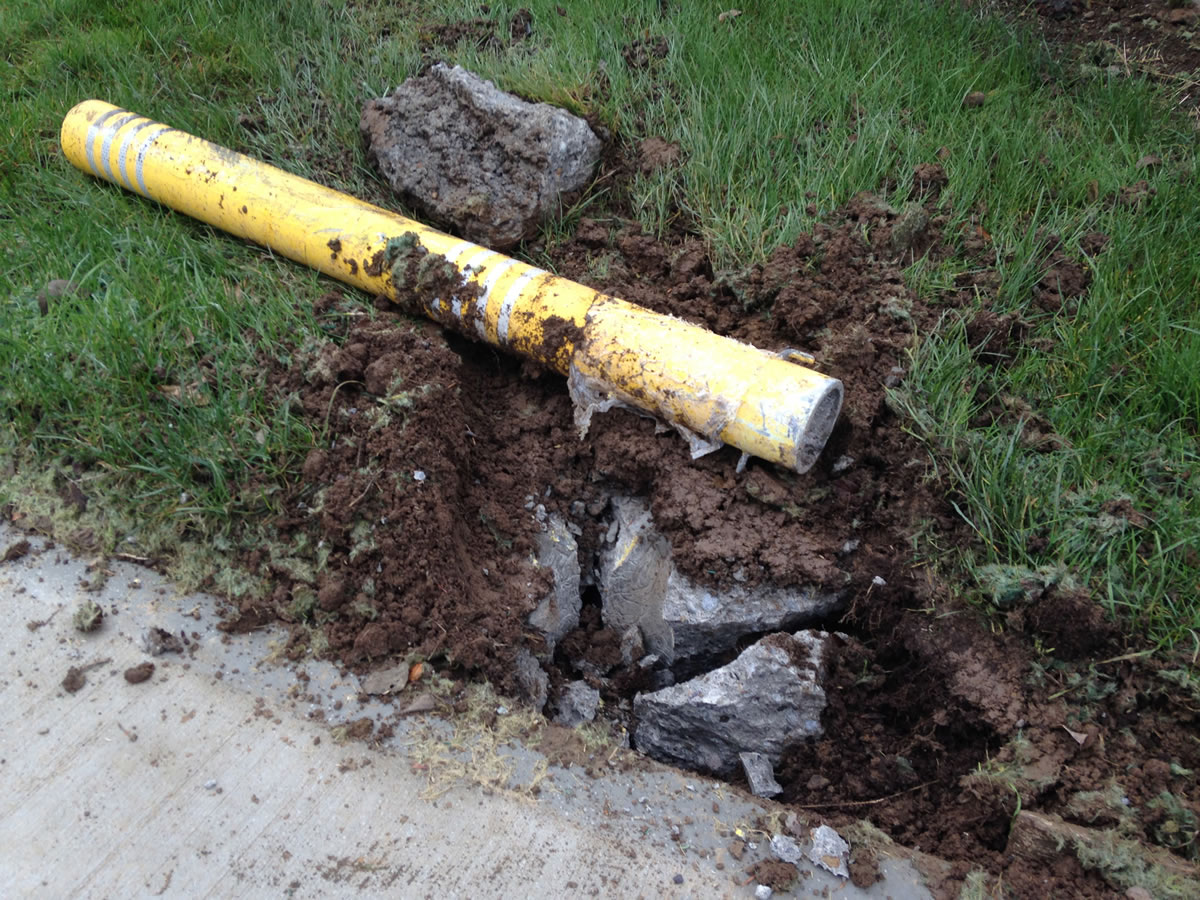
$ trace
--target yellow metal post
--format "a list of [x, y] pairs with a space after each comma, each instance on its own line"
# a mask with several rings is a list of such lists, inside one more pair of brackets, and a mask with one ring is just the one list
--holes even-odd
[[606, 408], [605, 399], [638, 407], [672, 424], [693, 439], [694, 452], [720, 442], [803, 473], [815, 463], [838, 417], [842, 399], [842, 383], [793, 362], [794, 355], [769, 353], [675, 318], [657, 314], [268, 165], [254, 159], [98, 100], [87, 100], [74, 107], [63, 120], [61, 140], [64, 153], [74, 166], [229, 232], [262, 245], [365, 291], [401, 300], [404, 249], [414, 245], [453, 264], [459, 290], [422, 298], [423, 311], [435, 320], [532, 359], [569, 377], [581, 424], [585, 426], [592, 407]]

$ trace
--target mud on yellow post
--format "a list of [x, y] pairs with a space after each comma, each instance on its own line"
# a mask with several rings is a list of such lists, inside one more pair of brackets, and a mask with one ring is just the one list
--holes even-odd
[[380, 294], [471, 336], [532, 359], [567, 376], [582, 434], [593, 413], [619, 404], [645, 411], [676, 427], [689, 440], [694, 457], [728, 443], [749, 454], [804, 473], [815, 463], [839, 416], [843, 393], [841, 383], [798, 363], [812, 360], [792, 352], [769, 353], [672, 317], [660, 315], [265, 164], [254, 159], [97, 99], [77, 104], [64, 118], [60, 137], [65, 155], [79, 169], [266, 247], [372, 294]]

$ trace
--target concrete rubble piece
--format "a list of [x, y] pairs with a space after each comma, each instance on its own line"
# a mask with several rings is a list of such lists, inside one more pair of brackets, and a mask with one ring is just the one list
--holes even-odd
[[650, 510], [641, 499], [615, 497], [612, 502], [613, 514], [609, 544], [600, 554], [598, 584], [602, 597], [605, 623], [622, 634], [634, 624], [640, 629], [646, 649], [661, 656], [667, 664], [731, 652], [746, 635], [795, 630], [835, 613], [843, 603], [844, 591], [817, 587], [783, 588], [771, 585], [748, 587], [738, 583], [718, 591], [694, 583], [671, 564], [669, 543], [654, 529]]
[[555, 723], [567, 727], [574, 727], [594, 720], [601, 701], [600, 692], [583, 681], [575, 681], [567, 684], [557, 702], [558, 711], [554, 718]]
[[[763, 816], [762, 802], [715, 780], [640, 760], [599, 731], [581, 736], [534, 724], [490, 694], [431, 672], [409, 685], [402, 660], [361, 679], [335, 660], [281, 655], [291, 631], [278, 622], [240, 634], [222, 629], [226, 598], [186, 592], [155, 571], [117, 559], [102, 559], [108, 578], [94, 592], [84, 579], [94, 578], [97, 562], [0, 520], [0, 591], [11, 626], [0, 630], [0, 654], [7, 662], [0, 695], [0, 898], [117, 897], [281, 897], [362, 900], [369, 897], [510, 898], [557, 900], [564, 897], [747, 898], [766, 895], [747, 879], [745, 870], [773, 860], [767, 841], [743, 843], [732, 865], [729, 823], [751, 823]], [[879, 847], [880, 882], [863, 891], [810, 864], [797, 869], [794, 896], [927, 900], [930, 894], [908, 856]], [[71, 623], [71, 609], [89, 596], [106, 611], [101, 626], [85, 634]], [[185, 648], [158, 656], [140, 640], [147, 631], [188, 639]], [[72, 670], [87, 674], [78, 691], [69, 691], [59, 683]], [[522, 665], [541, 671], [532, 653]]]
[[740, 764], [739, 753], [758, 752], [777, 765], [786, 747], [822, 733], [820, 718], [827, 699], [820, 682], [829, 634], [808, 630], [794, 635], [778, 634], [767, 636], [742, 652], [732, 663], [686, 682], [635, 697], [633, 708], [637, 724], [633, 735], [637, 749], [657, 759], [724, 776], [732, 774]]
[[531, 707], [540, 712], [545, 706], [548, 698], [549, 686], [549, 676], [530, 652], [522, 647], [517, 654], [515, 662], [515, 672], [522, 699], [526, 701]]
[[849, 844], [833, 829], [826, 825], [822, 825], [811, 830], [812, 844], [807, 854], [810, 861], [841, 878], [850, 878], [848, 863], [850, 849]]
[[468, 239], [497, 250], [507, 250], [535, 233], [542, 221], [560, 208], [560, 194], [581, 190], [590, 182], [603, 145], [584, 120], [546, 103], [532, 104], [504, 91], [466, 70], [438, 63], [423, 74], [408, 79], [387, 97], [366, 102], [359, 125], [371, 160], [404, 202], [422, 215]]
[[606, 625], [624, 636], [632, 627], [640, 630], [644, 649], [657, 655], [669, 665], [674, 659], [673, 631], [663, 618], [663, 604], [671, 568], [669, 542], [654, 529], [649, 510], [641, 501], [629, 498], [613, 498], [614, 521], [610, 529], [611, 543], [601, 551], [599, 562], [599, 586], [603, 600], [602, 614]]
[[782, 792], [782, 786], [776, 781], [771, 760], [761, 753], [753, 752], [742, 752], [738, 755], [752, 794], [756, 796], [768, 798], [776, 796]]
[[582, 604], [580, 589], [581, 568], [579, 563], [577, 542], [561, 518], [551, 514], [546, 523], [546, 530], [536, 536], [535, 546], [538, 565], [551, 571], [553, 575], [553, 587], [527, 619], [529, 624], [543, 634], [547, 645], [546, 656], [551, 656], [557, 643], [568, 633], [578, 626]]

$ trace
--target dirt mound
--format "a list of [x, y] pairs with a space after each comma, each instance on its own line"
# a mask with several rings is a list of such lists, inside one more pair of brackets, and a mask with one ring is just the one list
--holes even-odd
[[[956, 602], [934, 574], [912, 565], [912, 540], [920, 529], [932, 529], [948, 542], [970, 539], [927, 458], [887, 405], [887, 387], [902, 384], [912, 335], [933, 329], [950, 305], [985, 299], [984, 309], [966, 315], [968, 333], [982, 364], [1003, 366], [1024, 350], [1029, 325], [985, 307], [996, 278], [983, 264], [938, 308], [928, 308], [906, 287], [901, 266], [918, 254], [996, 257], [982, 229], [947, 234], [938, 199], [945, 173], [923, 166], [914, 201], [899, 210], [866, 193], [760, 265], [738, 273], [717, 273], [702, 244], [683, 232], [658, 241], [620, 214], [580, 222], [573, 240], [552, 250], [558, 273], [770, 350], [792, 347], [814, 353], [818, 367], [846, 384], [844, 415], [816, 469], [801, 477], [755, 460], [738, 475], [738, 451], [728, 448], [694, 461], [674, 432], [656, 433], [655, 422], [618, 409], [595, 418], [585, 441], [578, 438], [564, 380], [424, 322], [415, 322], [380, 298], [374, 316], [334, 293], [317, 309], [332, 338], [272, 377], [322, 435], [277, 527], [298, 556], [315, 555], [316, 569], [262, 550], [251, 562], [276, 579], [273, 613], [322, 627], [333, 651], [360, 668], [409, 654], [515, 691], [516, 655], [544, 648], [525, 618], [549, 588], [547, 574], [532, 564], [533, 539], [550, 515], [560, 516], [575, 533], [584, 563], [603, 541], [609, 497], [619, 494], [645, 497], [681, 571], [706, 585], [835, 583], [848, 589], [847, 611], [822, 626], [842, 634], [830, 664], [824, 738], [793, 748], [777, 773], [787, 803], [838, 824], [866, 815], [897, 840], [961, 862], [952, 882], [980, 864], [1016, 884], [1046, 876], [1059, 891], [1103, 894], [1104, 881], [1067, 859], [1048, 877], [1036, 861], [1006, 856], [1005, 839], [1017, 803], [1089, 825], [1119, 816], [1122, 831], [1159, 844], [1180, 833], [1194, 836], [1173, 849], [1187, 856], [1194, 848], [1195, 788], [1172, 773], [1200, 765], [1200, 751], [1170, 723], [1193, 722], [1184, 691], [1129, 663], [1072, 667], [1052, 657], [1121, 656], [1115, 633], [1084, 592], [1049, 589], [992, 623]], [[569, 681], [582, 678], [601, 690], [611, 710], [646, 686], [646, 672], [622, 668], [619, 636], [603, 626], [594, 590], [587, 590], [579, 628], [561, 640], [549, 671], [552, 697]], [[1086, 296], [1086, 267], [1047, 237], [1043, 273], [1030, 300], [1062, 316]], [[1120, 778], [1130, 806], [1097, 814], [1085, 797]], [[1016, 398], [993, 416], [1031, 415]], [[248, 603], [247, 622], [265, 612]]]

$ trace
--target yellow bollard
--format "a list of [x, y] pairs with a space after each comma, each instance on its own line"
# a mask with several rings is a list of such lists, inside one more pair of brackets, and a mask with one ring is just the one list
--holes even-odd
[[102, 101], [89, 100], [76, 105], [64, 118], [60, 139], [65, 154], [74, 166], [243, 238], [249, 239], [356, 287], [413, 306], [440, 323], [532, 359], [567, 376], [581, 430], [585, 432], [592, 412], [620, 404], [647, 411], [673, 425], [689, 439], [695, 457], [726, 442], [752, 455], [805, 473], [815, 462], [840, 414], [842, 383], [797, 364], [795, 352], [769, 353], [672, 317], [660, 315], [424, 225]]

